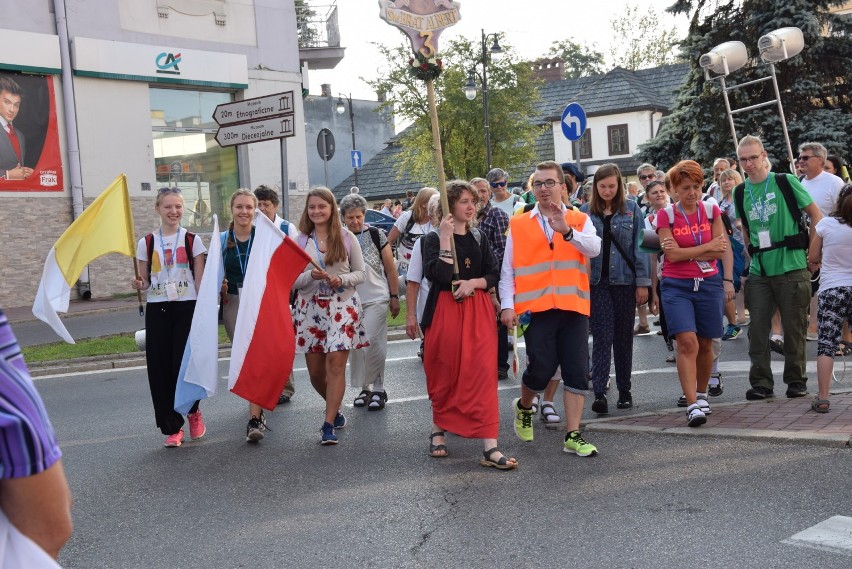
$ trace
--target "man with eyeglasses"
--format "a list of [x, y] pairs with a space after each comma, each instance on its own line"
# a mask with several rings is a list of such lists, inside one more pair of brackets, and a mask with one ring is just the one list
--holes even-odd
[[726, 158], [715, 158], [713, 165], [713, 172], [714, 178], [705, 195], [714, 198], [718, 203], [721, 199], [721, 188], [719, 182], [719, 177], [721, 173], [730, 168], [730, 164]]
[[[774, 381], [771, 367], [769, 341], [771, 318], [779, 309], [784, 333], [784, 364], [783, 380], [787, 386], [786, 397], [793, 398], [807, 396], [806, 347], [807, 307], [811, 297], [810, 274], [807, 269], [806, 248], [814, 239], [816, 223], [822, 218], [821, 212], [811, 197], [795, 176], [788, 174], [773, 175], [769, 170], [767, 155], [760, 139], [749, 135], [740, 140], [738, 147], [738, 159], [748, 179], [733, 190], [738, 215], [744, 224], [743, 238], [752, 258], [745, 295], [750, 312], [749, 353], [751, 364], [749, 374], [750, 388], [746, 393], [747, 400], [760, 400], [774, 397]], [[789, 186], [797, 207], [811, 217], [810, 233], [803, 236], [779, 184]]]
[[589, 378], [589, 357], [587, 342], [589, 333], [590, 293], [587, 258], [600, 254], [601, 242], [590, 219], [579, 210], [566, 208], [560, 199], [564, 188], [564, 173], [557, 162], [547, 161], [538, 164], [533, 177], [533, 189], [536, 199], [536, 206], [529, 212], [511, 217], [499, 284], [501, 304], [501, 320], [507, 328], [518, 325], [518, 314], [530, 321], [525, 333], [528, 364], [522, 376], [521, 396], [512, 402], [515, 433], [524, 441], [533, 441], [533, 400], [537, 393], [544, 390], [559, 367], [561, 372], [567, 433], [563, 446], [563, 451], [589, 457], [597, 453], [597, 448], [583, 439], [579, 430]]
[[492, 168], [486, 175], [486, 179], [490, 186], [493, 196], [491, 204], [504, 212], [507, 216], [511, 218], [518, 203], [523, 201], [520, 196], [516, 195], [509, 191], [507, 186], [509, 174], [501, 168]]
[[[844, 185], [843, 180], [837, 176], [824, 171], [824, 166], [828, 155], [827, 150], [822, 144], [814, 142], [807, 142], [799, 145], [799, 154], [797, 161], [803, 173], [801, 184], [810, 194], [823, 216], [829, 216], [834, 213], [840, 192]], [[816, 294], [819, 288], [819, 270], [813, 274], [812, 283], [812, 294], [807, 333], [807, 340], [813, 341], [817, 340], [817, 301]]]

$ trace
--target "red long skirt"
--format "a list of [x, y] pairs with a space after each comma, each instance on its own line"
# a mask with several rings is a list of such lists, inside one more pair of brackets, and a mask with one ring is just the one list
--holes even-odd
[[432, 405], [434, 423], [442, 429], [466, 438], [497, 439], [499, 427], [497, 376], [497, 345], [495, 312], [488, 294], [482, 290], [476, 290], [474, 296], [457, 303], [449, 291], [440, 292], [432, 322], [425, 336], [424, 353], [424, 365], [427, 381], [427, 389]]

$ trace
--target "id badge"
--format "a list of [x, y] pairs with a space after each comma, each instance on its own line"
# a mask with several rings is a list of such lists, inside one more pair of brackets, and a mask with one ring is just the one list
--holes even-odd
[[772, 244], [769, 230], [763, 230], [758, 232], [759, 248], [762, 249], [768, 248], [772, 246]]
[[176, 283], [172, 281], [165, 284], [165, 290], [168, 301], [174, 301], [178, 300], [178, 293]]
[[332, 300], [333, 292], [327, 282], [323, 281], [320, 285], [317, 294], [316, 292], [317, 299], [322, 300]]
[[702, 272], [703, 273], [707, 273], [711, 272], [715, 269], [714, 268], [710, 262], [704, 261], [696, 261], [696, 263]]

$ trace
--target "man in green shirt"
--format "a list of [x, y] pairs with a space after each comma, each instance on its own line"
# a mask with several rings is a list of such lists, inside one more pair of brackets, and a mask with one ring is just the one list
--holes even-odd
[[[777, 308], [780, 312], [785, 337], [784, 346], [785, 364], [782, 378], [787, 386], [787, 398], [801, 397], [807, 395], [806, 354], [807, 311], [811, 295], [810, 278], [806, 261], [806, 245], [803, 241], [796, 243], [794, 238], [800, 231], [777, 180], [776, 176], [769, 171], [769, 162], [761, 140], [753, 136], [746, 136], [738, 144], [738, 159], [748, 178], [744, 184], [735, 188], [734, 202], [738, 204], [738, 215], [748, 223], [748, 231], [743, 232], [744, 241], [752, 256], [748, 282], [745, 294], [750, 313], [749, 354], [751, 362], [749, 377], [751, 387], [746, 394], [747, 400], [759, 400], [774, 397], [773, 389], [774, 383], [770, 362], [769, 337], [771, 319]], [[815, 225], [822, 217], [820, 210], [795, 176], [785, 174], [798, 208], [810, 216], [811, 223], [807, 241], [812, 243]]]

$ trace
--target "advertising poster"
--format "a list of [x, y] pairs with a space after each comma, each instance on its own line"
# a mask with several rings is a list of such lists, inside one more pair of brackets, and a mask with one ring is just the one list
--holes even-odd
[[0, 71], [0, 191], [63, 191], [62, 169], [56, 111], [56, 100], [52, 76], [21, 74]]

